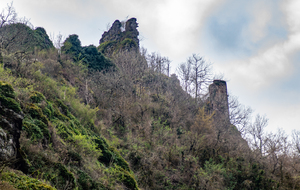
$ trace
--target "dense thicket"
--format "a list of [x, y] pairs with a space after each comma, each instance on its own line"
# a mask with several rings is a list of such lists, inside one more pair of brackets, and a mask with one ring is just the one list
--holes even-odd
[[96, 46], [92, 45], [82, 47], [79, 39], [77, 35], [73, 34], [68, 37], [65, 41], [61, 49], [63, 53], [68, 54], [75, 62], [82, 61], [84, 65], [85, 65], [92, 71], [100, 71], [104, 70], [113, 69], [114, 65], [113, 63], [100, 52], [97, 50]]

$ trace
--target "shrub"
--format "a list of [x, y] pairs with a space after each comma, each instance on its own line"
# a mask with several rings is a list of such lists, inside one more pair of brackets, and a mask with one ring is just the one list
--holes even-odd
[[10, 184], [14, 186], [16, 188], [22, 190], [57, 190], [54, 188], [46, 183], [30, 177], [23, 175], [18, 175], [12, 172], [3, 172], [1, 176], [1, 180], [6, 181]]
[[7, 97], [11, 98], [15, 98], [15, 93], [13, 87], [10, 85], [0, 81], [0, 94], [1, 94]]
[[41, 108], [34, 104], [29, 104], [27, 107], [28, 112], [30, 116], [34, 119], [36, 119], [40, 120], [46, 124], [47, 126], [48, 124], [48, 120], [47, 118], [43, 113]]
[[27, 132], [27, 137], [34, 141], [37, 140], [41, 139], [45, 139], [45, 140], [49, 141], [51, 136], [47, 125], [43, 122], [39, 120], [35, 119], [31, 120], [27, 118], [26, 117], [23, 121], [23, 125], [22, 129]]
[[103, 185], [94, 181], [89, 175], [84, 172], [80, 170], [79, 169], [77, 173], [78, 175], [78, 183], [80, 186], [79, 185], [79, 190], [97, 190], [104, 189], [102, 190], [106, 189]]
[[72, 137], [72, 141], [74, 141], [74, 143], [76, 151], [77, 152], [84, 156], [90, 155], [92, 154], [98, 157], [101, 155], [101, 150], [99, 149], [97, 149], [97, 144], [91, 140], [86, 137], [88, 136], [79, 134], [80, 135], [75, 135]]
[[97, 148], [101, 149], [102, 153], [102, 155], [97, 159], [101, 162], [108, 166], [108, 165], [113, 163], [119, 166], [125, 170], [130, 172], [129, 165], [125, 160], [119, 153], [115, 148], [109, 146], [106, 141], [102, 138], [98, 138], [100, 137], [94, 139], [95, 143], [97, 144]]
[[18, 103], [17, 102], [17, 101], [9, 97], [6, 97], [0, 94], [0, 99], [1, 105], [9, 109], [11, 109], [16, 112], [19, 113], [21, 112], [20, 104]]
[[[59, 176], [63, 182], [63, 184], [68, 184], [69, 188], [73, 188], [76, 187], [76, 180], [72, 172], [69, 171], [65, 166], [60, 163], [58, 163], [54, 166], [59, 170], [59, 174], [58, 178]], [[57, 179], [52, 179], [55, 180]]]
[[44, 95], [39, 92], [35, 91], [33, 91], [30, 96], [30, 99], [32, 103], [41, 103], [44, 99], [45, 101], [45, 99]]
[[133, 175], [127, 171], [122, 168], [116, 166], [116, 167], [119, 171], [118, 178], [127, 188], [135, 190], [139, 190], [138, 189], [137, 183]]
[[99, 48], [97, 48], [99, 52], [104, 53], [105, 53], [106, 50], [109, 49], [113, 48], [118, 42], [116, 41], [107, 41], [102, 43], [97, 47]]

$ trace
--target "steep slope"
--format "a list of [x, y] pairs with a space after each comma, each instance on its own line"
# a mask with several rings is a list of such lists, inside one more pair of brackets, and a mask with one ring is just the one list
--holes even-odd
[[[98, 109], [93, 109], [89, 106], [83, 104], [76, 94], [76, 89], [65, 80], [63, 75], [56, 75], [58, 81], [41, 73], [51, 68], [61, 64], [54, 59], [50, 60], [42, 51], [41, 54], [35, 54], [31, 56], [37, 58], [41, 62], [32, 62], [30, 56], [21, 63], [17, 73], [13, 72], [9, 69], [4, 69], [2, 64], [0, 71], [0, 80], [5, 81], [1, 83], [1, 127], [2, 157], [1, 166], [9, 165], [17, 169], [21, 169], [24, 174], [11, 170], [5, 170], [1, 175], [1, 179], [8, 182], [16, 188], [25, 189], [32, 188], [43, 189], [52, 189], [49, 185], [40, 186], [40, 180], [32, 181], [32, 178], [49, 181], [47, 182], [57, 189], [116, 189], [121, 188], [138, 189], [137, 184], [127, 162], [123, 159], [115, 148], [111, 147], [99, 133], [97, 128], [94, 124], [95, 114]], [[65, 67], [78, 68], [80, 72], [80, 67], [61, 60]], [[48, 49], [48, 55], [58, 58], [58, 54]], [[15, 180], [20, 178], [27, 181], [21, 184]], [[25, 174], [31, 177], [21, 177]], [[62, 66], [58, 69], [62, 71]], [[15, 157], [18, 162], [14, 162]], [[22, 66], [29, 66], [26, 68]], [[51, 73], [44, 73], [48, 75]]]
[[1, 166], [5, 169], [0, 171], [1, 184], [20, 189], [192, 189], [298, 189], [300, 184], [297, 177], [293, 177], [288, 169], [273, 171], [268, 168], [263, 157], [259, 156], [249, 148], [236, 129], [229, 121], [226, 81], [214, 81], [209, 90], [209, 98], [196, 100], [181, 88], [180, 82], [175, 74], [168, 76], [159, 68], [162, 59], [158, 56], [153, 59], [144, 51], [140, 52], [136, 19], [131, 19], [126, 22], [123, 30], [121, 21], [115, 21], [110, 30], [102, 35], [98, 49], [94, 46], [82, 47], [78, 36], [73, 34], [66, 39], [61, 53], [54, 48], [34, 49], [35, 45], [29, 45], [27, 50], [18, 41], [12, 45], [14, 51], [22, 50], [27, 54], [22, 59], [1, 44], [0, 87], [0, 119]]

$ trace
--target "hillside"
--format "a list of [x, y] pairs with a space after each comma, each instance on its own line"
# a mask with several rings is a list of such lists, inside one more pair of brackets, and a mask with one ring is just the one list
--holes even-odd
[[[287, 150], [288, 145], [278, 136], [273, 137], [274, 141], [269, 140], [264, 147], [256, 148], [242, 138], [241, 132], [232, 119], [240, 120], [238, 113], [233, 115], [232, 107], [228, 98], [226, 82], [222, 80], [213, 80], [212, 76], [202, 81], [200, 90], [189, 90], [191, 85], [183, 86], [189, 81], [179, 80], [176, 74], [169, 74], [169, 59], [154, 53], [148, 54], [146, 50], [139, 47], [137, 20], [133, 18], [125, 22], [115, 21], [110, 30], [103, 34], [98, 45], [82, 46], [78, 35], [72, 33], [64, 42], [60, 48], [55, 47], [44, 29], [40, 28], [33, 29], [23, 23], [8, 23], [0, 28], [1, 43], [0, 48], [0, 159], [0, 189], [93, 189], [210, 189], [300, 189], [298, 153]], [[195, 54], [191, 59], [200, 60]]]

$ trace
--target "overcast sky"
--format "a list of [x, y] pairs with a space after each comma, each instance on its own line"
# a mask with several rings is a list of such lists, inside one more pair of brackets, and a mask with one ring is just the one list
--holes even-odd
[[[269, 118], [268, 130], [275, 130], [280, 127], [289, 132], [293, 129], [300, 129], [300, 50], [300, 0], [179, 0], [71, 0], [14, 0], [14, 6], [19, 16], [29, 18], [34, 27], [40, 26], [45, 28], [48, 34], [53, 36], [60, 33], [66, 37], [71, 34], [78, 34], [83, 45], [98, 44], [103, 32], [107, 30], [108, 25], [113, 23], [115, 19], [123, 20], [127, 18], [136, 17], [139, 24], [139, 28], [141, 44], [151, 52], [156, 51], [172, 60], [172, 68], [174, 72], [179, 63], [183, 62], [194, 53], [201, 55], [212, 62], [216, 73], [223, 73], [228, 83], [228, 91], [232, 94], [239, 97], [240, 103], [252, 107], [257, 113], [264, 114]], [[0, 0], [0, 9], [6, 7], [10, 0]]]

